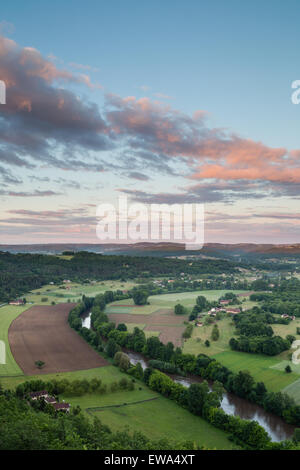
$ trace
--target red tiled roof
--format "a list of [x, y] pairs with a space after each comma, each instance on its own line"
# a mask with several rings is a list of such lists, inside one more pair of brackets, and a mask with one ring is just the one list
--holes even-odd
[[41, 397], [49, 394], [48, 393], [48, 392], [44, 390], [44, 391], [31, 392], [30, 395], [30, 397]]
[[57, 403], [53, 404], [53, 405], [56, 410], [64, 409], [68, 409], [70, 408], [70, 404], [68, 403]]

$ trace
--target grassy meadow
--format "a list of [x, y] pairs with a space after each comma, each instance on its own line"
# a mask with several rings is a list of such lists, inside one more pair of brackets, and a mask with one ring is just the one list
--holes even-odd
[[256, 354], [251, 354], [235, 351], [227, 351], [213, 355], [213, 357], [222, 364], [230, 369], [234, 372], [238, 372], [241, 370], [248, 370], [257, 382], [264, 382], [268, 390], [276, 392], [281, 390], [299, 379], [299, 375], [294, 372], [288, 374], [284, 371], [275, 368], [273, 367], [281, 361], [277, 356], [274, 357]]
[[238, 449], [236, 445], [229, 441], [227, 435], [222, 431], [214, 427], [199, 417], [180, 407], [173, 402], [163, 397], [159, 396], [156, 400], [140, 403], [94, 411], [92, 414], [98, 417], [102, 423], [108, 425], [113, 431], [120, 431], [126, 427], [146, 434], [149, 438], [156, 439], [166, 438], [178, 441], [189, 440], [208, 449]]
[[[99, 418], [103, 424], [108, 425], [113, 431], [120, 431], [126, 427], [131, 430], [140, 431], [150, 438], [160, 439], [165, 438], [179, 441], [189, 440], [210, 449], [236, 449], [237, 447], [229, 441], [227, 435], [222, 431], [215, 428], [201, 418], [196, 416], [155, 392], [151, 390], [143, 383], [136, 380], [134, 391], [123, 391], [109, 392], [104, 394], [90, 393], [80, 397], [63, 395], [59, 397], [74, 406], [79, 405], [84, 413], [91, 419], [95, 416]], [[67, 379], [71, 380], [82, 379], [90, 380], [95, 377], [101, 379], [103, 383], [107, 385], [124, 377], [129, 377], [114, 366], [110, 365], [100, 368], [63, 373], [34, 376], [4, 377], [0, 379], [2, 387], [12, 389], [27, 380], [38, 380]]]
[[[79, 300], [84, 295], [93, 297], [108, 290], [130, 290], [135, 284], [134, 282], [106, 281], [96, 282], [93, 281], [87, 284], [83, 284], [72, 282], [68, 283], [64, 283], [60, 286], [48, 284], [38, 289], [32, 291], [26, 295], [27, 302], [30, 302], [47, 305], [54, 301], [55, 303], [68, 301], [68, 299], [72, 302]], [[42, 302], [42, 298], [47, 297], [47, 301]]]
[[[210, 356], [212, 356], [221, 352], [228, 351], [230, 350], [229, 341], [231, 337], [235, 336], [234, 333], [235, 328], [231, 317], [226, 317], [216, 322], [220, 333], [220, 338], [216, 341], [212, 341], [211, 336], [212, 331], [214, 324], [200, 326], [198, 327], [195, 326], [193, 330], [192, 337], [184, 342], [184, 347], [183, 349], [184, 353], [197, 355], [201, 353]], [[210, 340], [210, 346], [208, 347], [205, 346], [205, 341]]]
[[6, 305], [0, 308], [0, 340], [4, 341], [6, 353], [6, 364], [0, 364], [0, 377], [2, 376], [23, 375], [23, 373], [15, 361], [12, 355], [8, 339], [8, 330], [10, 325], [14, 319], [18, 317], [21, 313], [30, 308], [30, 305], [15, 306], [13, 305]]

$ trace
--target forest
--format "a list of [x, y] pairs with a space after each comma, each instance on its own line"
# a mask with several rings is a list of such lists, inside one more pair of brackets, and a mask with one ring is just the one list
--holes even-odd
[[50, 282], [61, 283], [65, 278], [77, 282], [83, 282], [89, 279], [101, 281], [106, 280], [127, 280], [142, 276], [145, 278], [157, 275], [162, 276], [175, 276], [182, 272], [190, 274], [200, 274], [212, 272], [216, 274], [227, 273], [233, 273], [237, 271], [237, 265], [232, 262], [221, 260], [198, 260], [191, 263], [185, 260], [162, 258], [104, 255], [85, 252], [78, 252], [70, 259], [64, 259], [57, 256], [34, 254], [13, 254], [6, 252], [0, 252], [0, 302], [6, 302], [24, 294], [30, 290], [37, 289]]

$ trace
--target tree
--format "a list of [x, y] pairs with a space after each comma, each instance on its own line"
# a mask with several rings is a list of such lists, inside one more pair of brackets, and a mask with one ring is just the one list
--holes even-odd
[[144, 305], [148, 302], [147, 301], [149, 295], [147, 291], [145, 290], [135, 289], [137, 290], [134, 290], [132, 295], [135, 305]]
[[300, 428], [295, 428], [293, 436], [293, 438], [292, 438], [295, 443], [299, 443], [300, 441]]
[[114, 363], [118, 366], [121, 371], [125, 372], [129, 369], [130, 365], [130, 360], [127, 354], [126, 354], [121, 351], [119, 351], [115, 353], [114, 358]]
[[239, 373], [234, 376], [233, 385], [233, 391], [239, 396], [243, 398], [246, 398], [248, 394], [250, 394], [251, 391], [254, 386], [255, 383], [253, 378], [249, 372], [247, 371], [239, 371]]
[[203, 296], [198, 296], [196, 300], [196, 304], [198, 308], [199, 313], [200, 312], [203, 311], [207, 306], [208, 304], [207, 299]]
[[120, 323], [117, 328], [117, 330], [122, 331], [127, 331], [127, 327], [126, 324], [122, 323]]
[[211, 337], [211, 338], [213, 341], [217, 341], [218, 340], [220, 335], [219, 330], [217, 325], [215, 324], [212, 330]]
[[106, 346], [106, 352], [108, 356], [112, 358], [119, 350], [120, 349], [117, 343], [111, 338], [110, 338], [107, 343]]
[[185, 308], [180, 304], [176, 304], [178, 305], [175, 305], [174, 311], [176, 315], [182, 315], [186, 313]]
[[193, 413], [194, 414], [201, 416], [202, 414], [204, 405], [206, 400], [209, 393], [209, 388], [207, 382], [203, 382], [202, 384], [191, 384], [188, 390], [187, 398], [188, 406], [189, 411]]
[[208, 347], [210, 346], [210, 341], [208, 340], [205, 341], [205, 346]]
[[287, 365], [285, 368], [285, 372], [287, 373], [291, 373], [292, 371], [291, 367], [289, 366], [291, 365]]
[[46, 363], [40, 360], [36, 360], [38, 361], [35, 361], [36, 368], [37, 366], [40, 370], [41, 369], [44, 367], [45, 364]]

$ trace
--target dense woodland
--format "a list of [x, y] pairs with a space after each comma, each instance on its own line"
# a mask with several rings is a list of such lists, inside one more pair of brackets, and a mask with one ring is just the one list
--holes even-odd
[[236, 327], [236, 331], [239, 336], [237, 339], [231, 338], [229, 342], [231, 349], [251, 353], [258, 353], [273, 356], [290, 349], [291, 345], [296, 338], [292, 335], [288, 335], [284, 338], [275, 335], [271, 325], [278, 323], [285, 323], [289, 321], [289, 319], [276, 318], [273, 314], [268, 311], [265, 311], [255, 306], [252, 310], [235, 315], [233, 319]]
[[195, 275], [211, 272], [217, 274], [236, 272], [236, 263], [222, 260], [202, 260], [190, 262], [183, 260], [164, 258], [121, 256], [111, 256], [78, 251], [71, 259], [63, 259], [56, 256], [33, 254], [13, 254], [6, 252], [0, 252], [0, 302], [5, 302], [50, 282], [59, 283], [66, 279], [82, 283], [88, 279], [99, 280], [127, 280], [142, 276], [146, 278], [153, 276], [175, 276], [182, 272]]
[[261, 307], [264, 311], [282, 315], [283, 314], [293, 315], [300, 318], [300, 281], [296, 278], [292, 278], [290, 279], [285, 279], [280, 282], [280, 284], [276, 285], [271, 293], [257, 293], [251, 295], [250, 300], [253, 300], [261, 302]]

